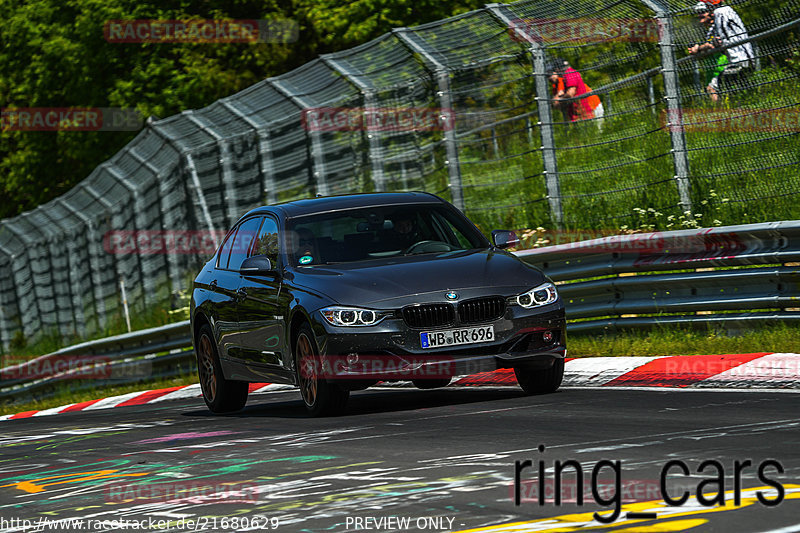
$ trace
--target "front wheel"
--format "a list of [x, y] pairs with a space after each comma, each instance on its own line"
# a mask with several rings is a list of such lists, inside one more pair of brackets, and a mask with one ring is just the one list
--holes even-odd
[[555, 392], [560, 386], [563, 380], [564, 366], [564, 359], [554, 359], [552, 367], [545, 369], [536, 369], [524, 366], [515, 367], [514, 370], [519, 386], [528, 394], [542, 394]]
[[308, 412], [313, 416], [324, 416], [341, 412], [344, 408], [349, 398], [350, 391], [328, 381], [323, 374], [322, 361], [317, 349], [312, 330], [308, 324], [303, 324], [298, 333], [295, 345], [295, 364], [298, 383], [303, 401]]
[[200, 329], [197, 339], [196, 353], [198, 368], [198, 375], [204, 400], [209, 409], [214, 413], [225, 413], [239, 411], [245, 406], [248, 394], [248, 383], [246, 382], [226, 379], [223, 374], [210, 326], [204, 325]]

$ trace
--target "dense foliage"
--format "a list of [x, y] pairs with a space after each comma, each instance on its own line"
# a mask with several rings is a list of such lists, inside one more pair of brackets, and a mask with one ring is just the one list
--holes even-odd
[[[238, 91], [266, 77], [278, 75], [299, 66], [322, 53], [349, 48], [389, 31], [393, 27], [429, 22], [482, 6], [474, 0], [443, 2], [423, 0], [225, 0], [0, 0], [3, 22], [0, 38], [0, 105], [4, 108], [46, 107], [110, 107], [135, 108], [144, 116], [166, 117], [186, 109], [199, 108]], [[136, 132], [57, 132], [3, 131], [0, 135], [0, 218], [10, 217], [63, 194], [131, 140]], [[106, 41], [103, 31], [106, 21], [138, 19], [176, 20], [188, 19], [291, 19], [298, 23], [299, 37], [295, 42], [277, 43], [179, 44], [157, 43], [115, 43]]]

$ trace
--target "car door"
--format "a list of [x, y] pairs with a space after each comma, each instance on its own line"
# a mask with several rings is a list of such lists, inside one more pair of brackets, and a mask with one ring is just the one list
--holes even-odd
[[284, 319], [279, 302], [281, 282], [279, 259], [279, 233], [277, 219], [266, 215], [251, 248], [249, 256], [264, 255], [269, 259], [274, 268], [273, 274], [245, 275], [241, 277], [238, 293], [238, 333], [241, 344], [242, 358], [249, 362], [278, 369], [286, 365], [286, 355], [283, 349]]
[[226, 358], [238, 360], [244, 359], [242, 345], [241, 332], [238, 319], [238, 309], [241, 304], [241, 295], [239, 291], [242, 277], [239, 271], [241, 264], [246, 258], [262, 221], [262, 217], [251, 217], [240, 223], [232, 240], [224, 268], [222, 264], [223, 258], [219, 258], [221, 263], [218, 269], [218, 290], [224, 293], [227, 298], [225, 308], [226, 334], [221, 338], [220, 345]]
[[212, 293], [210, 298], [213, 302], [214, 333], [217, 340], [221, 358], [227, 359], [233, 357], [234, 348], [233, 342], [238, 326], [237, 301], [236, 293], [240, 281], [238, 272], [232, 272], [228, 269], [228, 265], [235, 238], [240, 227], [233, 228], [229, 233], [220, 249], [210, 280], [208, 290]]

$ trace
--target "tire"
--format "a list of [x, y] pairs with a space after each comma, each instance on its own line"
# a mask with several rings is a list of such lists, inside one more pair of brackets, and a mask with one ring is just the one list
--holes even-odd
[[447, 378], [433, 379], [415, 379], [411, 381], [417, 388], [422, 389], [431, 389], [445, 387], [451, 382], [451, 378]]
[[241, 410], [246, 404], [248, 393], [248, 382], [229, 380], [224, 377], [219, 360], [216, 343], [214, 341], [210, 326], [204, 324], [200, 329], [197, 339], [196, 352], [198, 368], [198, 375], [204, 400], [210, 411], [214, 413], [228, 413]]
[[308, 324], [303, 324], [296, 335], [294, 354], [297, 380], [303, 402], [309, 414], [316, 417], [337, 414], [343, 411], [349, 398], [350, 391], [330, 382], [320, 375], [321, 367], [321, 360], [311, 328]]
[[560, 386], [563, 380], [564, 366], [564, 359], [555, 359], [552, 366], [547, 369], [534, 369], [523, 366], [513, 368], [515, 373], [518, 383], [525, 393], [530, 394], [543, 394], [555, 392]]

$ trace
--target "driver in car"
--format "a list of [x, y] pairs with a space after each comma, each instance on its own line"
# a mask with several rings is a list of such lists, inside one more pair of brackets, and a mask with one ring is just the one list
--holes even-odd
[[405, 213], [400, 213], [392, 219], [393, 225], [391, 232], [387, 237], [387, 239], [392, 248], [404, 250], [421, 240], [418, 229], [412, 217]]

